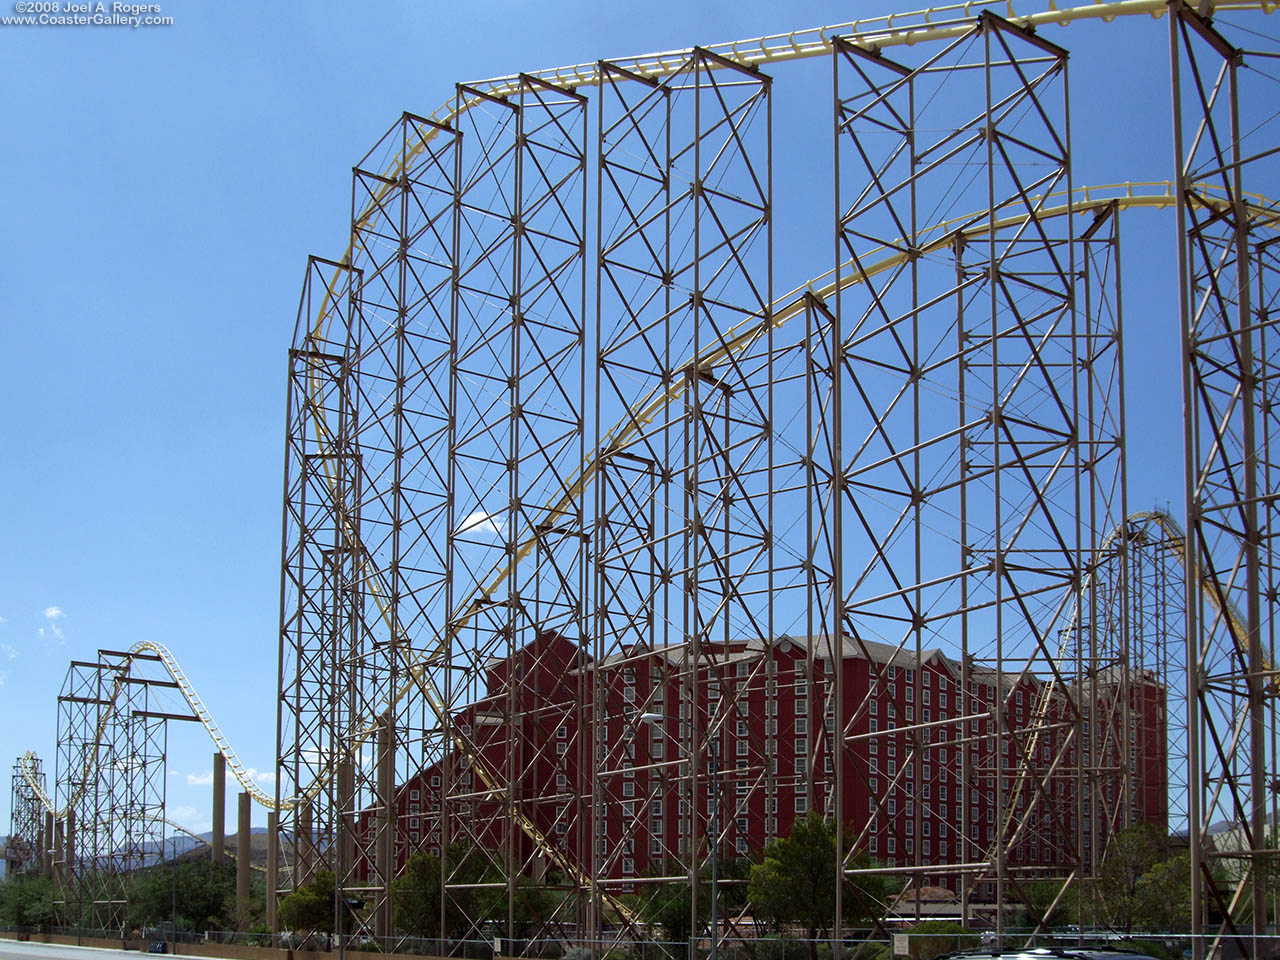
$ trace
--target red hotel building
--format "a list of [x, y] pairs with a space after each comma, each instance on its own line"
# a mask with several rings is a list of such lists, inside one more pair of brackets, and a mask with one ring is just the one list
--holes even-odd
[[[1004, 836], [1007, 868], [1029, 877], [1052, 874], [1096, 854], [1108, 832], [1133, 822], [1167, 822], [1165, 693], [1147, 673], [1108, 671], [1065, 686], [958, 662], [934, 649], [917, 657], [886, 645], [843, 639], [838, 704], [831, 659], [812, 655], [807, 643], [784, 636], [774, 642], [748, 641], [702, 653], [695, 671], [687, 648], [635, 649], [592, 663], [574, 643], [549, 632], [508, 659], [489, 663], [485, 695], [453, 717], [452, 753], [397, 788], [396, 865], [420, 846], [439, 853], [440, 811], [445, 809], [451, 837], [502, 850], [509, 818], [498, 798], [509, 788], [517, 815], [510, 839], [522, 875], [545, 868], [547, 846], [582, 872], [624, 884], [629, 877], [682, 871], [697, 831], [700, 847], [717, 800], [723, 851], [754, 855], [814, 807], [831, 816], [836, 794], [834, 741], [844, 740], [839, 814], [860, 847], [888, 866], [941, 866], [926, 882], [958, 891], [963, 875], [944, 866], [986, 860], [997, 837]], [[689, 738], [719, 731], [718, 790], [711, 783], [708, 749], [692, 785], [685, 756]], [[375, 816], [366, 810], [359, 826], [371, 839]], [[356, 874], [368, 878], [370, 864], [358, 860]]]

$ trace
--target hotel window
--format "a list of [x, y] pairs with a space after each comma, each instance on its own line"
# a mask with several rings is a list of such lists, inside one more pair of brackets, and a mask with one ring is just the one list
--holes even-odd
[[876, 794], [878, 791], [878, 778], [874, 776], [869, 778], [868, 785], [869, 790], [872, 794]]
[[713, 683], [708, 685], [708, 698], [713, 700], [721, 698], [720, 683]]
[[567, 728], [562, 725], [557, 728], [556, 735], [558, 739], [567, 739]]
[[[622, 806], [622, 816], [629, 818], [634, 817], [635, 811], [635, 806], [634, 802], [624, 802]], [[603, 823], [603, 815], [601, 819]]]
[[794, 812], [799, 813], [806, 813], [808, 809], [808, 800], [806, 795], [799, 795], [794, 798]]
[[634, 859], [630, 857], [624, 857], [622, 860], [622, 872], [625, 874], [634, 874]]
[[794, 723], [794, 732], [796, 735], [807, 734], [807, 718], [802, 716], [796, 716]]
[[893, 855], [896, 851], [896, 839], [891, 836], [887, 838], [887, 850], [888, 854]]
[[905, 840], [905, 852], [909, 854], [913, 853], [914, 846], [913, 839], [914, 838], [908, 837]]
[[886, 749], [887, 755], [892, 757], [896, 755], [896, 742], [892, 739], [888, 741]]
[[869, 723], [869, 732], [878, 732], [878, 722], [876, 717], [871, 717]]
[[794, 742], [794, 750], [797, 755], [807, 755], [808, 751], [808, 747], [807, 738], [797, 738]]
[[908, 703], [914, 703], [914, 687], [908, 686], [905, 689], [905, 701]]
[[662, 841], [656, 837], [652, 839], [650, 848], [652, 856], [660, 856], [662, 853]]
[[565, 774], [561, 773], [556, 773], [556, 785], [557, 789], [565, 789], [567, 786], [567, 778]]
[[749, 749], [749, 745], [748, 741], [744, 739], [741, 739], [736, 742], [735, 752], [737, 757], [744, 757], [748, 755]]
[[833, 771], [832, 757], [829, 754], [824, 757], [824, 772], [829, 773]]
[[419, 829], [419, 818], [413, 816], [410, 820], [410, 829]]
[[797, 716], [807, 715], [808, 711], [808, 703], [807, 699], [796, 699], [794, 702], [794, 711]]
[[806, 758], [802, 756], [798, 756], [793, 760], [794, 768], [794, 773], [798, 775], [802, 775], [806, 773], [807, 767]]
[[940, 708], [946, 708], [948, 705], [948, 701], [947, 694], [943, 692], [939, 692], [939, 704]]
[[926, 779], [922, 786], [922, 794], [924, 799], [931, 799], [931, 783]]
[[567, 743], [563, 742], [557, 742], [556, 747], [556, 754], [559, 756], [564, 756], [567, 752]]
[[923, 690], [922, 697], [922, 703], [925, 705], [929, 705], [931, 702], [931, 691], [927, 687]]
[[652, 819], [650, 822], [650, 833], [657, 837], [663, 834], [664, 826], [662, 819]]
[[740, 719], [736, 721], [736, 735], [739, 737], [744, 737], [748, 735], [748, 731], [746, 722]]
[[922, 835], [926, 837], [931, 836], [931, 822], [927, 820], [922, 823]]
[[878, 700], [872, 699], [869, 703], [869, 713], [872, 715], [876, 715], [878, 712]]
[[735, 845], [737, 854], [746, 855], [748, 852], [748, 842], [746, 838], [739, 837], [736, 841]]
[[906, 713], [906, 719], [909, 723], [914, 720], [914, 708], [912, 705], [908, 704], [905, 709]]
[[750, 669], [750, 663], [744, 660], [738, 662], [735, 667], [735, 672], [738, 677], [745, 677], [749, 675]]
[[[410, 799], [414, 801], [419, 800], [419, 790], [414, 789], [410, 791]], [[438, 786], [438, 776], [434, 776], [432, 786]]]
[[886, 801], [886, 810], [888, 815], [892, 816], [896, 814], [896, 798], [890, 796]]
[[625, 797], [635, 797], [636, 793], [636, 786], [634, 780], [624, 780], [622, 787], [622, 795]]

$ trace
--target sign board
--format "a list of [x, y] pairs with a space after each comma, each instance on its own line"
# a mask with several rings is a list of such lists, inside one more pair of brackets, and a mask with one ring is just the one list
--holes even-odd
[[896, 933], [892, 935], [893, 956], [909, 956], [910, 952], [909, 937], [907, 934], [900, 934]]

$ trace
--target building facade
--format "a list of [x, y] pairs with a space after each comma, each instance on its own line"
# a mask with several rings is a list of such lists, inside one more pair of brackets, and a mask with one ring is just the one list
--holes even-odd
[[[548, 633], [509, 658], [489, 664], [485, 695], [453, 717], [446, 738], [453, 748], [396, 789], [395, 857], [399, 865], [417, 848], [439, 854], [443, 839], [485, 849], [521, 875], [533, 876], [557, 865], [627, 890], [629, 880], [678, 874], [714, 831], [723, 856], [753, 857], [812, 809], [842, 822], [846, 844], [901, 872], [924, 875], [926, 884], [987, 895], [991, 882], [976, 865], [1003, 855], [1008, 871], [1032, 880], [1097, 860], [1108, 835], [1134, 822], [1167, 823], [1165, 691], [1143, 672], [1112, 670], [1069, 680], [1002, 673], [931, 650], [917, 654], [845, 637], [838, 662], [812, 653], [824, 645], [788, 637], [726, 645], [698, 664], [688, 648], [636, 649], [593, 662], [567, 639]], [[372, 835], [376, 816], [366, 809], [355, 827]]]

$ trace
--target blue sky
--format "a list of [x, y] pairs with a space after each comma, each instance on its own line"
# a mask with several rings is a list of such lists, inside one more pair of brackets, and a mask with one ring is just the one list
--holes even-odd
[[[7, 188], [0, 195], [0, 386], [4, 447], [0, 478], [4, 545], [0, 557], [0, 759], [7, 765], [25, 749], [36, 749], [52, 768], [58, 692], [69, 660], [153, 638], [171, 647], [249, 767], [268, 771], [273, 764], [285, 363], [307, 254], [341, 257], [349, 220], [350, 168], [405, 109], [427, 116], [451, 94], [456, 81], [838, 22], [889, 7], [812, 2], [482, 3], [244, 3], [237, 0], [171, 0], [161, 5], [173, 26], [141, 29], [0, 27], [0, 85], [7, 93], [0, 142]], [[1169, 176], [1166, 26], [1142, 22], [1080, 25], [1046, 34], [1071, 47], [1077, 183]], [[1127, 307], [1139, 336], [1129, 419], [1153, 424], [1135, 439], [1134, 508], [1179, 498], [1175, 318], [1167, 278], [1174, 251], [1164, 214], [1142, 213], [1124, 227], [1154, 236], [1125, 250], [1130, 272], [1155, 282]], [[170, 760], [170, 810], [188, 826], [207, 829], [210, 745], [200, 734], [174, 732]], [[828, 123], [823, 87], [811, 104], [780, 102], [779, 124]], [[784, 251], [775, 288], [784, 291], [828, 266], [790, 263]], [[0, 791], [0, 834], [8, 829], [8, 783]], [[779, 235], [805, 224], [780, 210]]]

